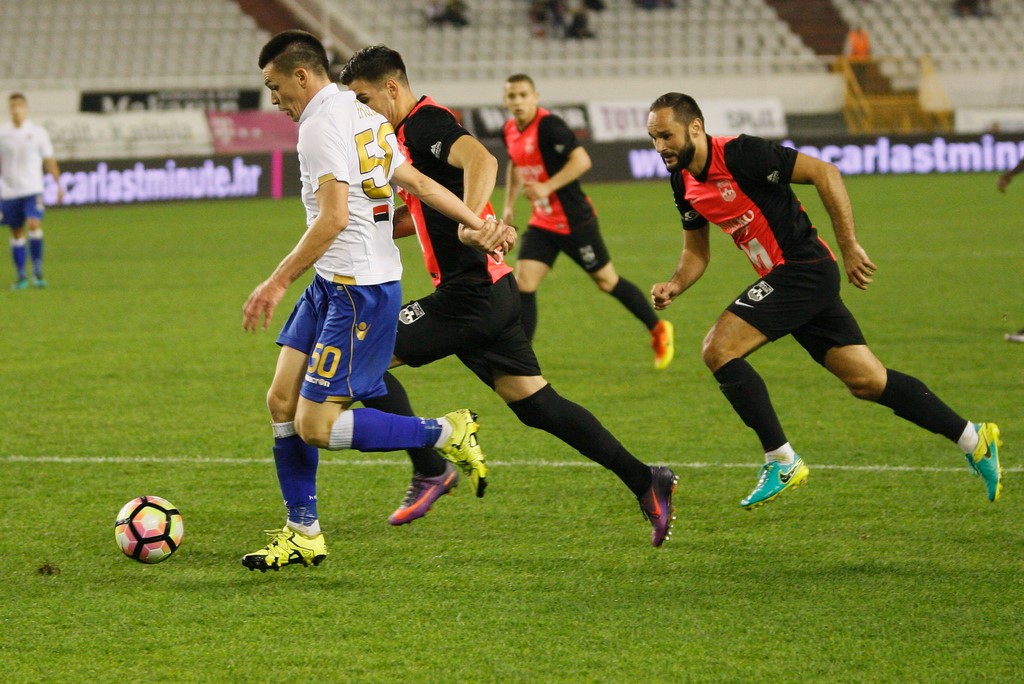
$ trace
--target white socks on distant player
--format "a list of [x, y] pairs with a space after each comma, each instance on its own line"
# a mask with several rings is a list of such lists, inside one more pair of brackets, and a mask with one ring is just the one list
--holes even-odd
[[794, 463], [796, 453], [788, 441], [779, 448], [766, 452], [765, 457], [766, 463], [776, 462], [783, 465], [790, 465]]
[[958, 446], [967, 454], [972, 454], [977, 447], [979, 442], [979, 437], [974, 422], [968, 421], [962, 434], [957, 442]]

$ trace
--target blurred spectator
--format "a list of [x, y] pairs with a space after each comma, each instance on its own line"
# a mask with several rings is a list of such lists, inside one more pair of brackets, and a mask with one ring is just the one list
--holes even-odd
[[979, 17], [992, 15], [991, 9], [990, 0], [954, 0], [953, 5], [953, 15], [962, 17], [973, 16]]
[[468, 7], [464, 0], [447, 0], [443, 16], [447, 22], [457, 26], [465, 26], [469, 24], [467, 15], [468, 11]]
[[437, 25], [448, 23], [457, 26], [465, 26], [469, 24], [467, 15], [468, 7], [464, 0], [448, 0], [443, 3], [438, 0], [430, 0], [424, 10], [424, 15], [428, 22]]
[[576, 39], [584, 39], [596, 37], [589, 27], [589, 11], [586, 6], [581, 4], [576, 7], [572, 12], [570, 22], [565, 34], [565, 38]]
[[634, 0], [634, 4], [638, 7], [649, 10], [661, 7], [676, 7], [677, 3], [673, 0]]
[[435, 24], [439, 24], [444, 23], [444, 3], [440, 0], [429, 0], [423, 11], [424, 16], [428, 23]]
[[604, 0], [585, 0], [584, 4], [588, 9], [596, 11], [603, 11], [606, 7]]
[[567, 31], [566, 20], [567, 9], [564, 0], [533, 0], [530, 5], [529, 14], [531, 33], [534, 37], [543, 37], [547, 36], [558, 37], [564, 37]]
[[847, 35], [843, 53], [852, 61], [864, 61], [870, 57], [870, 38], [868, 33], [863, 26], [858, 25], [851, 27]]

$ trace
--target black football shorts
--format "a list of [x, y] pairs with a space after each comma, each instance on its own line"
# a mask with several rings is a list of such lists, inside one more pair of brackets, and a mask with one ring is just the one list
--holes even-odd
[[824, 365], [825, 354], [833, 347], [849, 345], [862, 345], [866, 342], [857, 322], [840, 297], [840, 274], [836, 261], [829, 260], [811, 263], [787, 263], [780, 265], [751, 285], [726, 308], [757, 329], [772, 341], [789, 334], [820, 364]]
[[551, 267], [560, 253], [565, 253], [587, 272], [594, 273], [609, 263], [610, 257], [606, 246], [599, 230], [598, 222], [596, 217], [584, 223], [573, 226], [569, 234], [560, 234], [531, 225], [521, 238], [516, 259], [524, 259], [540, 261]]
[[409, 302], [400, 311], [395, 356], [407, 365], [418, 367], [454, 354], [475, 374], [493, 389], [495, 372], [518, 376], [540, 376], [541, 369], [520, 321], [520, 297], [514, 276], [510, 273], [491, 286], [442, 286], [426, 297]]

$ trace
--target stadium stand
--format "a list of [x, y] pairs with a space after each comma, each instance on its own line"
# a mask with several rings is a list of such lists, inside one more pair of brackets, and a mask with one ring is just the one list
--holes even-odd
[[470, 0], [468, 27], [429, 26], [423, 15], [425, 0], [163, 0], [0, 0], [6, 39], [0, 42], [0, 90], [23, 90], [254, 87], [254, 57], [274, 29], [262, 30], [251, 14], [270, 6], [293, 9], [315, 33], [324, 26], [333, 28], [340, 16], [349, 30], [335, 44], [343, 55], [364, 44], [381, 41], [401, 50], [419, 87], [445, 101], [459, 106], [495, 102], [495, 82], [514, 72], [525, 71], [544, 83], [547, 97], [556, 93], [566, 101], [584, 101], [600, 90], [604, 99], [636, 99], [672, 87], [703, 97], [778, 96], [791, 113], [837, 112], [843, 101], [843, 81], [833, 72], [835, 33], [820, 43], [821, 27], [801, 26], [792, 10], [824, 5], [840, 23], [865, 25], [882, 73], [896, 91], [914, 89], [923, 77], [918, 57], [930, 54], [938, 77], [953, 106], [1005, 107], [1024, 106], [1024, 4], [1018, 0], [992, 0], [990, 17], [954, 17], [950, 0], [802, 0], [695, 0], [648, 11], [637, 8], [632, 0], [604, 0], [605, 9], [590, 14], [590, 25], [597, 38], [584, 41], [532, 36], [528, 0]]
[[73, 0], [0, 0], [0, 9], [5, 35], [0, 44], [0, 85], [8, 90], [105, 88], [110, 89], [224, 87], [254, 86], [255, 56], [269, 35], [233, 1], [212, 0], [90, 0], [86, 3]]

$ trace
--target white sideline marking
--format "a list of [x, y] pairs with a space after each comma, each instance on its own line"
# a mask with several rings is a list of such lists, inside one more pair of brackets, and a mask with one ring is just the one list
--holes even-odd
[[[85, 464], [121, 464], [144, 463], [187, 464], [273, 464], [273, 458], [242, 457], [238, 458], [193, 456], [154, 457], [150, 456], [121, 457], [63, 456], [33, 456], [7, 455], [0, 457], [0, 461], [7, 462]], [[965, 465], [954, 467], [928, 467], [897, 465], [843, 465], [810, 463], [811, 469], [864, 472], [968, 472]], [[549, 468], [600, 467], [595, 462], [582, 460], [564, 461], [532, 460], [528, 461], [506, 460], [488, 460], [489, 465], [496, 467], [530, 467]], [[409, 466], [408, 459], [361, 459], [325, 458], [321, 454], [320, 465], [365, 467], [384, 466]], [[762, 464], [756, 462], [744, 463], [710, 463], [702, 462], [672, 463], [662, 464], [679, 468], [735, 468], [755, 470]], [[1024, 467], [1003, 467], [1004, 472], [1024, 472]]]

